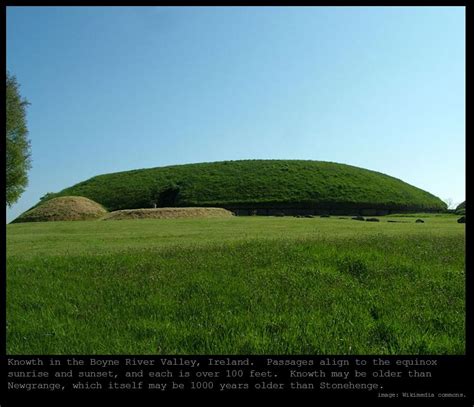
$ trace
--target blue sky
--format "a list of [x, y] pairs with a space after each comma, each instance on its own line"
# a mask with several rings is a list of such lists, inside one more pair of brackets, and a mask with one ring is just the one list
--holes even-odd
[[17, 204], [6, 210], [8, 222], [33, 205], [47, 192], [55, 192], [98, 174], [175, 164], [258, 158], [323, 160], [350, 164], [386, 173], [455, 203], [465, 200], [465, 9], [461, 7], [221, 7], [7, 7], [7, 69], [18, 78], [22, 93], [31, 103], [28, 112], [28, 123], [32, 148], [32, 168], [29, 174], [29, 185]]

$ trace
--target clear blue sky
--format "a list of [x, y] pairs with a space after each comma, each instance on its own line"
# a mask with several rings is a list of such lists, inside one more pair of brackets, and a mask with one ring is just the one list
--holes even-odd
[[428, 191], [443, 199], [451, 198], [455, 204], [465, 200], [465, 9], [461, 7], [344, 7], [224, 8], [204, 7], [7, 7], [7, 68], [20, 81], [22, 94], [29, 99], [28, 122], [32, 147], [32, 168], [29, 174], [29, 186], [16, 205], [7, 210], [7, 221], [11, 220], [36, 203], [43, 194], [57, 191], [99, 174], [174, 164], [258, 158], [323, 160], [350, 164], [389, 174]]

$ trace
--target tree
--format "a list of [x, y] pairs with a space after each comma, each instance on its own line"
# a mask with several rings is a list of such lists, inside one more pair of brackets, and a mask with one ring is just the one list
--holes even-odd
[[445, 198], [444, 201], [447, 206], [448, 211], [449, 209], [453, 209], [453, 199], [451, 198]]
[[30, 142], [28, 138], [28, 133], [26, 117], [26, 108], [30, 103], [20, 95], [18, 82], [14, 76], [7, 72], [6, 79], [6, 202], [9, 207], [16, 202], [24, 191], [28, 183], [28, 171], [31, 167], [31, 155]]

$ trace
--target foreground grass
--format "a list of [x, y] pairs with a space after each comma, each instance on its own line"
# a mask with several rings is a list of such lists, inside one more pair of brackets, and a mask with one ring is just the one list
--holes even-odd
[[7, 349], [9, 354], [372, 354], [464, 354], [464, 225], [457, 224], [452, 216], [425, 217], [426, 224], [414, 224], [412, 218], [405, 223], [369, 223], [341, 219], [235, 218], [227, 220], [162, 220], [106, 222], [63, 222], [44, 224], [10, 225], [7, 229]]

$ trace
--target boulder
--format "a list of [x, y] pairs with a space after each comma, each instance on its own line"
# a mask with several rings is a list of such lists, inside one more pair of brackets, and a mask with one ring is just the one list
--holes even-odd
[[352, 220], [363, 221], [366, 219], [362, 216], [356, 216], [352, 218]]

